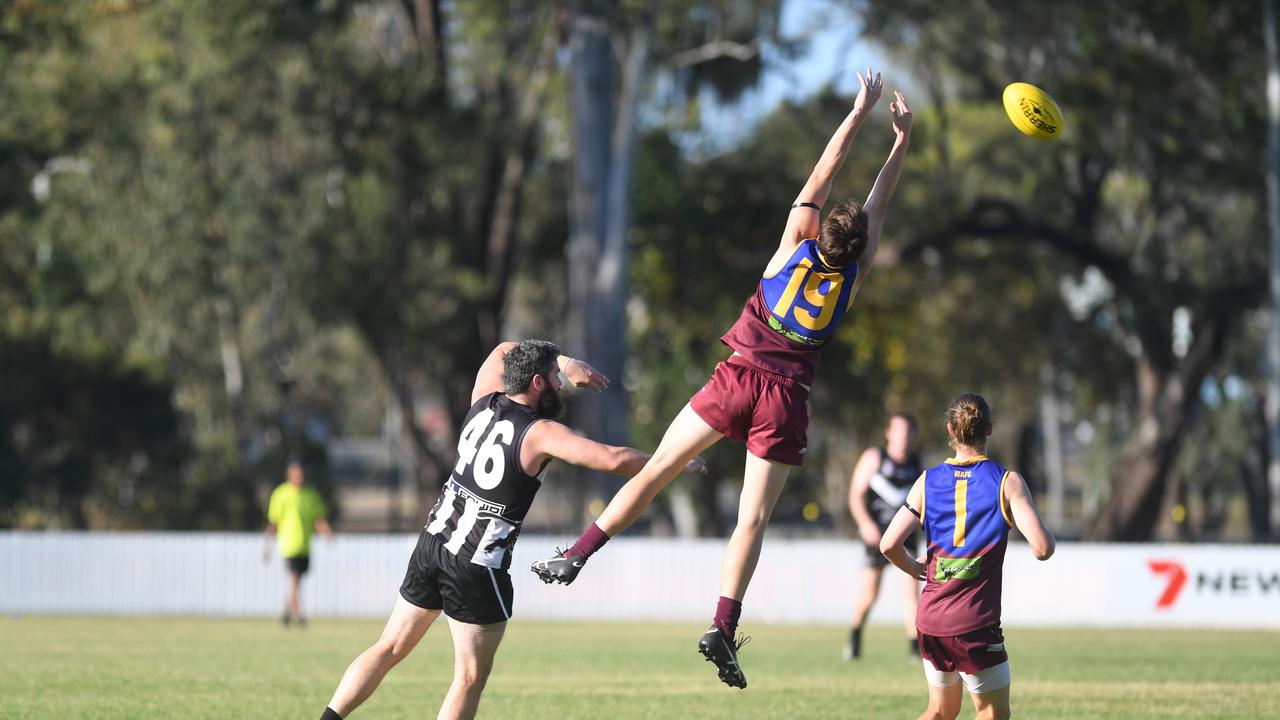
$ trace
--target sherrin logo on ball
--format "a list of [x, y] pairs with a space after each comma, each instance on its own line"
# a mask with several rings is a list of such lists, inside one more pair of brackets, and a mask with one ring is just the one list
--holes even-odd
[[1003, 103], [1007, 114], [1014, 126], [1024, 134], [1039, 139], [1055, 139], [1061, 134], [1063, 124], [1061, 111], [1055, 101], [1040, 88], [1024, 82], [1015, 82], [1008, 85], [1003, 92]]

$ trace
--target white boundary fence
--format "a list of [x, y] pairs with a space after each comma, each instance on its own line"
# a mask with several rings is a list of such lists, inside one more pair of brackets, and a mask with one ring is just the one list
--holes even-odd
[[[282, 560], [262, 561], [262, 535], [245, 533], [68, 533], [0, 532], [0, 614], [73, 614], [267, 616], [280, 612], [284, 585]], [[1280, 629], [1280, 546], [1228, 546], [1063, 544], [1049, 562], [1035, 562], [1024, 544], [1011, 544], [1005, 568], [1004, 623], [1014, 626], [1217, 627]], [[516, 596], [514, 614], [518, 619], [705, 621], [714, 610], [724, 541], [622, 538], [611, 541], [571, 587], [542, 585], [526, 568], [566, 538], [525, 536], [518, 543], [512, 570]], [[861, 546], [849, 541], [775, 539], [768, 540], [745, 604], [745, 621], [846, 624], [863, 561]], [[332, 542], [314, 541], [311, 573], [304, 585], [303, 609], [312, 616], [383, 617], [391, 607], [416, 537], [412, 535], [342, 535]], [[901, 621], [901, 582], [890, 566], [872, 622]]]

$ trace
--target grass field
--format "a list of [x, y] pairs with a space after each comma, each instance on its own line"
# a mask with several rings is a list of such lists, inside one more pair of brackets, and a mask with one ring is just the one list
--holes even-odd
[[[482, 718], [591, 718], [660, 720], [670, 718], [914, 718], [923, 707], [925, 691], [920, 669], [906, 659], [904, 642], [896, 628], [871, 628], [864, 640], [867, 656], [855, 665], [840, 660], [843, 629], [757, 625], [748, 629], [755, 637], [742, 654], [750, 685], [744, 692], [723, 687], [693, 647], [702, 627], [662, 625], [573, 625], [516, 622], [510, 627], [479, 712]], [[0, 618], [0, 718], [92, 718], [101, 720], [149, 718], [317, 719], [347, 663], [375, 638], [381, 622], [319, 620], [304, 630], [287, 630], [264, 620], [64, 618]], [[1006, 630], [1014, 671], [1013, 702], [1015, 718], [1249, 718], [1280, 718], [1280, 633], [1021, 630]], [[434, 717], [449, 680], [451, 649], [443, 621], [353, 717], [393, 719]]]

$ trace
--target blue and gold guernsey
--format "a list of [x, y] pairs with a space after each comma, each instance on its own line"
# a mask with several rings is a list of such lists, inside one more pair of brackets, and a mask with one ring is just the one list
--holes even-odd
[[814, 240], [805, 240], [800, 243], [782, 268], [774, 275], [762, 277], [760, 290], [769, 313], [767, 321], [771, 328], [797, 343], [814, 346], [824, 345], [832, 335], [846, 312], [858, 267], [856, 262], [838, 270], [829, 269], [823, 260]]
[[858, 270], [856, 261], [842, 268], [830, 268], [823, 260], [814, 239], [808, 239], [800, 242], [780, 270], [762, 278], [756, 291], [747, 302], [738, 320], [721, 340], [755, 365], [808, 385], [812, 383], [818, 357], [846, 315]]
[[951, 459], [925, 471], [921, 514], [928, 550], [926, 585], [922, 593], [917, 618], [918, 632], [939, 637], [953, 637], [1000, 622], [1002, 569], [1011, 521], [1002, 499], [1007, 470], [983, 455], [961, 460]]

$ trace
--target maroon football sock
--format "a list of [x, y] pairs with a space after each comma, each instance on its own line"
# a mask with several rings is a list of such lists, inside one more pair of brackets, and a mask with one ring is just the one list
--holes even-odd
[[609, 540], [609, 536], [593, 522], [584, 532], [571, 548], [565, 551], [565, 556], [578, 555], [585, 559], [590, 557], [602, 547]]
[[732, 640], [736, 631], [742, 608], [741, 602], [731, 598], [720, 596], [717, 605], [713, 623], [728, 639]]

